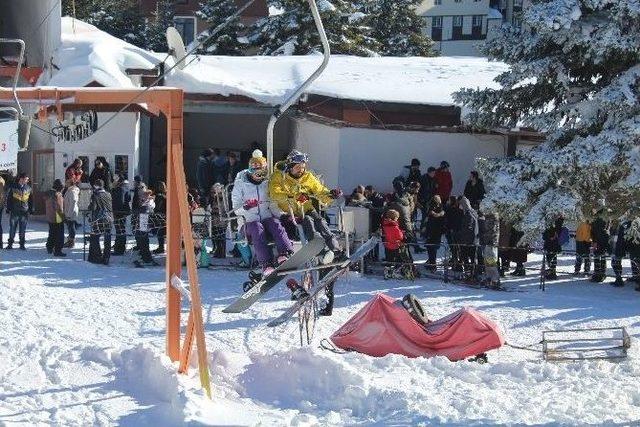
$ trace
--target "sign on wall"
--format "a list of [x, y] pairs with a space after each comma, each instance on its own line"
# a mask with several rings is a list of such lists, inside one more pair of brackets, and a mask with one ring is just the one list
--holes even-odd
[[92, 135], [98, 129], [98, 120], [96, 111], [90, 110], [85, 112], [77, 114], [69, 113], [65, 113], [65, 120], [57, 123], [59, 125], [51, 129], [51, 134], [57, 138], [57, 142], [78, 142]]
[[19, 148], [18, 143], [19, 135], [18, 131], [19, 121], [16, 119], [0, 120], [0, 170], [17, 170], [17, 156]]

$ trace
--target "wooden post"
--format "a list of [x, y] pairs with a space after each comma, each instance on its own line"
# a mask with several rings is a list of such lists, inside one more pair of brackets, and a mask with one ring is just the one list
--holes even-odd
[[173, 108], [170, 103], [164, 109], [166, 115], [167, 131], [167, 168], [166, 172], [167, 182], [167, 215], [166, 219], [167, 235], [166, 280], [167, 291], [166, 296], [166, 353], [173, 362], [179, 360], [180, 354], [180, 325], [181, 297], [178, 291], [173, 288], [170, 283], [172, 275], [181, 276], [181, 222], [178, 198], [181, 194], [185, 194], [184, 186], [180, 190], [174, 171], [173, 164], [178, 160], [173, 157], [173, 144], [182, 144], [182, 138], [174, 138], [173, 135], [182, 130], [181, 118], [173, 118]]

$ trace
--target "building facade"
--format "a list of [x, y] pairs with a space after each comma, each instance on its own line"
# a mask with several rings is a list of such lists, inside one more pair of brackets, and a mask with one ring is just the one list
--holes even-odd
[[491, 0], [491, 7], [500, 11], [503, 17], [503, 23], [511, 25], [518, 28], [522, 27], [522, 21], [523, 13], [530, 4], [531, 0]]
[[417, 9], [417, 13], [424, 18], [425, 22], [424, 30], [426, 35], [432, 38], [435, 47], [443, 56], [481, 56], [477, 45], [491, 38], [491, 33], [502, 24], [503, 16], [497, 8], [492, 7], [491, 0], [424, 0]]
[[[196, 16], [196, 13], [199, 9], [200, 0], [175, 0], [174, 5], [175, 10], [174, 23], [176, 28], [181, 35], [185, 44], [188, 45], [195, 40], [198, 34], [208, 28], [208, 24]], [[241, 22], [246, 25], [252, 24], [260, 18], [268, 16], [269, 13], [266, 0], [255, 0], [241, 15]], [[140, 0], [140, 9], [144, 16], [151, 17], [157, 6], [158, 0]], [[241, 0], [236, 0], [237, 7], [241, 7], [245, 2]]]

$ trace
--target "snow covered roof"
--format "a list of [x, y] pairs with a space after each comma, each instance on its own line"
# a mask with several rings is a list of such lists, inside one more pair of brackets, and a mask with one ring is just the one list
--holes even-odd
[[[466, 57], [406, 58], [384, 57], [367, 58], [336, 55], [332, 57], [326, 70], [309, 89], [308, 93], [344, 99], [432, 105], [453, 105], [452, 93], [464, 87], [498, 87], [493, 78], [508, 68], [504, 63], [490, 62], [484, 58]], [[321, 56], [251, 56], [247, 57], [201, 56], [183, 70], [174, 69], [165, 79], [165, 85], [183, 88], [188, 93], [246, 96], [258, 102], [273, 105], [281, 103], [313, 70], [321, 61]], [[84, 86], [94, 81], [104, 86], [130, 87], [135, 86], [125, 72], [125, 68], [151, 68], [167, 55], [148, 52], [109, 35], [88, 24], [75, 20], [75, 34], [68, 16], [62, 20], [62, 44], [54, 56], [54, 62], [59, 69], [48, 81], [38, 81], [39, 85], [60, 86]]]

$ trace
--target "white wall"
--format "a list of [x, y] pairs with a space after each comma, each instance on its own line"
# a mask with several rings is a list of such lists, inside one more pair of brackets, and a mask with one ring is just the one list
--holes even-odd
[[302, 119], [292, 119], [293, 147], [310, 155], [310, 162], [309, 167], [315, 172], [322, 175], [322, 179], [327, 186], [331, 188], [339, 186], [340, 146], [340, 129], [338, 128]]
[[[82, 155], [90, 157], [89, 173], [93, 168], [93, 162], [97, 156], [104, 156], [110, 164], [113, 170], [115, 166], [114, 161], [114, 155], [129, 155], [128, 173], [130, 182], [138, 171], [139, 153], [139, 126], [138, 113], [121, 113], [95, 134], [78, 142], [60, 142], [54, 141], [52, 145], [55, 149], [55, 178], [64, 179], [65, 170], [73, 161], [77, 157]], [[105, 122], [114, 113], [98, 113], [98, 126]]]
[[392, 191], [391, 182], [415, 156], [421, 161], [421, 170], [424, 174], [429, 166], [438, 167], [442, 160], [449, 161], [454, 181], [454, 194], [461, 194], [470, 171], [475, 168], [475, 158], [480, 157], [503, 157], [506, 152], [506, 137], [497, 135], [388, 130], [350, 127], [338, 128], [301, 119], [295, 119], [294, 145], [299, 149], [311, 153], [311, 168], [324, 174], [326, 184], [331, 187], [340, 186], [345, 192], [349, 192], [359, 184], [365, 185], [370, 184], [382, 191]]

